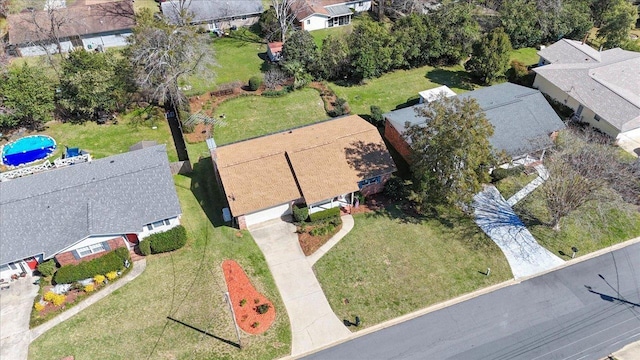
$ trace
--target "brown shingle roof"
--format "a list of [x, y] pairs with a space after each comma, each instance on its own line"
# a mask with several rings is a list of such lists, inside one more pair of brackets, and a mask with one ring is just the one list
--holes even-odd
[[217, 165], [232, 213], [237, 216], [263, 209], [303, 197], [308, 204], [314, 203], [350, 192], [358, 190], [358, 181], [395, 171], [395, 165], [377, 129], [357, 115], [352, 115], [233, 144], [217, 148]]
[[[64, 22], [60, 28], [58, 34], [61, 38], [79, 35], [79, 36], [129, 29], [135, 27], [135, 16], [131, 0], [122, 0], [124, 1], [109, 2], [93, 5], [76, 5], [56, 10], [56, 16], [57, 22]], [[9, 43], [15, 45], [45, 40], [49, 40], [45, 30], [39, 29], [47, 29], [51, 26], [51, 22], [46, 11], [37, 11], [31, 12], [27, 11], [17, 14], [12, 14], [7, 17], [9, 29]]]

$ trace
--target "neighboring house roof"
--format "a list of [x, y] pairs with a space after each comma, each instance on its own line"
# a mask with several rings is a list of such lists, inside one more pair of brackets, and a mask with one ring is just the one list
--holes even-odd
[[181, 211], [170, 170], [164, 144], [88, 162], [51, 170], [0, 183], [0, 246], [0, 264], [43, 253], [48, 258], [90, 235], [105, 235], [141, 232], [145, 224], [180, 215]]
[[[76, 36], [82, 36], [131, 29], [135, 26], [135, 15], [131, 0], [108, 2], [93, 5], [75, 5], [55, 10], [56, 22], [63, 23], [58, 30], [58, 36], [62, 38]], [[47, 29], [51, 28], [51, 21], [46, 11], [21, 12], [8, 15], [7, 19], [9, 31], [9, 44], [15, 45], [50, 40]]]
[[594, 112], [622, 132], [640, 127], [640, 53], [615, 48], [601, 52], [599, 61], [589, 62], [567, 63], [564, 59], [560, 62], [534, 68], [535, 72]]
[[351, 115], [270, 135], [223, 146], [216, 149], [216, 163], [232, 213], [237, 216], [253, 212], [301, 198], [311, 204], [343, 194], [358, 190], [358, 181], [395, 171], [395, 165], [377, 129], [357, 115]]
[[[509, 156], [516, 157], [545, 148], [552, 144], [549, 135], [555, 131], [562, 130], [565, 126], [541, 93], [537, 90], [510, 83], [504, 83], [458, 95], [462, 98], [474, 98], [479, 104], [485, 113], [488, 120], [494, 127], [494, 133], [489, 140], [492, 146], [499, 151], [504, 150]], [[417, 114], [416, 110], [426, 106], [422, 104], [394, 111], [384, 115], [401, 134], [406, 130], [406, 122], [410, 125], [421, 124], [425, 123], [425, 118]]]
[[555, 43], [538, 51], [538, 55], [545, 59], [551, 63], [588, 63], [599, 62], [601, 59], [600, 52], [594, 49], [590, 46], [582, 42], [569, 39], [561, 39]]
[[456, 96], [456, 93], [451, 90], [450, 88], [444, 85], [438, 87], [426, 90], [419, 92], [420, 97], [427, 103], [437, 99], [441, 96], [451, 97], [452, 96]]
[[281, 42], [271, 42], [267, 45], [271, 53], [272, 54], [276, 54], [282, 51], [283, 43]]
[[186, 2], [172, 0], [161, 3], [161, 9], [163, 14], [173, 23], [178, 23], [178, 16], [181, 10], [181, 4], [191, 18], [191, 23], [201, 23], [226, 19], [234, 17], [252, 16], [261, 14], [264, 10], [263, 5], [261, 0], [193, 0]]
[[[346, 5], [349, 4], [356, 3], [359, 1], [329, 0], [301, 0], [299, 1], [295, 1], [292, 5], [292, 10], [297, 20], [302, 21], [313, 15], [321, 15], [327, 17], [343, 16], [352, 14], [351, 9]], [[364, 0], [367, 2], [371, 0]]]

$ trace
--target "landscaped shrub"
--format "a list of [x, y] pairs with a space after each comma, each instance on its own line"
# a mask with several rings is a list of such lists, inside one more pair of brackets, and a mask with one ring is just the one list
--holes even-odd
[[126, 247], [122, 247], [108, 253], [101, 257], [74, 265], [66, 265], [61, 267], [55, 274], [53, 279], [56, 284], [70, 283], [84, 279], [91, 278], [96, 274], [100, 274], [112, 271], [123, 269], [125, 260], [130, 260], [128, 249]]
[[106, 278], [103, 275], [99, 274], [95, 276], [94, 275], [93, 279], [95, 283], [99, 285], [103, 284]]
[[54, 292], [50, 291], [49, 291], [44, 294], [43, 298], [45, 301], [52, 302], [56, 294]]
[[247, 301], [244, 297], [239, 303], [240, 307], [243, 307], [247, 302]]
[[384, 194], [390, 198], [394, 200], [398, 200], [405, 199], [408, 194], [407, 187], [404, 180], [397, 176], [392, 176], [387, 182], [384, 187]]
[[308, 207], [299, 207], [296, 205], [294, 205], [293, 210], [293, 216], [296, 222], [301, 222], [306, 221], [309, 216], [309, 214]]
[[167, 231], [151, 235], [142, 242], [150, 241], [151, 253], [155, 254], [172, 251], [183, 247], [186, 243], [187, 237], [186, 230], [181, 224]]
[[334, 103], [334, 109], [327, 114], [332, 117], [336, 117], [349, 114], [350, 112], [350, 108], [346, 100], [342, 98], [338, 98]]
[[147, 240], [140, 241], [138, 245], [139, 250], [141, 254], [145, 256], [149, 256], [151, 253], [151, 242], [146, 239]]
[[260, 314], [264, 314], [269, 310], [270, 306], [270, 305], [266, 303], [262, 303], [264, 304], [259, 305], [256, 307], [256, 311]]
[[287, 86], [280, 90], [269, 90], [262, 92], [262, 96], [269, 97], [278, 97], [283, 96], [287, 94], [293, 90], [293, 88], [289, 86]]
[[39, 312], [43, 310], [44, 310], [45, 306], [46, 305], [41, 304], [40, 302], [36, 302], [34, 305], [35, 310]]
[[54, 306], [60, 306], [64, 303], [66, 299], [66, 295], [62, 294], [55, 294], [51, 302], [52, 302]]
[[93, 292], [95, 289], [95, 285], [93, 284], [89, 284], [85, 286], [84, 286], [83, 290], [87, 293]]
[[491, 174], [492, 180], [492, 182], [496, 182], [508, 177], [518, 175], [523, 172], [524, 168], [522, 165], [514, 167], [507, 169], [501, 168], [497, 168], [493, 170]]
[[42, 276], [47, 277], [51, 276], [55, 273], [56, 269], [56, 264], [54, 260], [49, 260], [42, 263], [38, 264], [37, 269], [40, 273]]
[[250, 78], [248, 84], [249, 84], [249, 88], [251, 91], [255, 91], [259, 89], [262, 84], [262, 80], [261, 78], [257, 76], [254, 76]]
[[110, 281], [114, 280], [117, 276], [118, 276], [116, 271], [113, 271], [106, 273], [106, 278]]
[[311, 221], [315, 222], [316, 221], [317, 221], [334, 217], [339, 217], [340, 215], [340, 209], [339, 207], [335, 207], [329, 209], [314, 213], [310, 214], [309, 216]]
[[372, 124], [378, 127], [380, 127], [384, 125], [384, 120], [383, 113], [380, 107], [373, 105], [371, 107], [370, 105], [371, 120]]

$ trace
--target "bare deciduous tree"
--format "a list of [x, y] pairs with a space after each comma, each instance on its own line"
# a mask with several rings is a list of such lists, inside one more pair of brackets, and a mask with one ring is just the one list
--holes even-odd
[[296, 15], [302, 11], [303, 7], [308, 6], [308, 5], [304, 3], [304, 0], [271, 0], [271, 6], [274, 8], [277, 20], [280, 28], [281, 36], [281, 41], [284, 43], [286, 39], [286, 35], [288, 30], [290, 29], [296, 18]]
[[264, 78], [264, 84], [267, 89], [272, 90], [284, 84], [288, 78], [287, 74], [282, 71], [283, 70], [277, 69], [271, 69], [265, 73]]

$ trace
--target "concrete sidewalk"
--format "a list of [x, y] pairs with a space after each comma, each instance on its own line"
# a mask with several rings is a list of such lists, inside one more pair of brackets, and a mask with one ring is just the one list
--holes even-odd
[[146, 267], [146, 258], [133, 263], [133, 267], [132, 270], [119, 280], [94, 294], [90, 296], [75, 306], [43, 324], [35, 328], [30, 331], [30, 341], [34, 340], [47, 331], [66, 320], [74, 316], [83, 310], [109, 295], [109, 294], [125, 285], [140, 275]]
[[546, 168], [542, 164], [538, 164], [534, 166], [539, 176], [533, 180], [522, 189], [508, 199], [507, 202], [510, 206], [513, 206], [533, 191], [548, 179], [549, 174]]
[[638, 341], [633, 343], [626, 346], [620, 350], [613, 353], [612, 355], [618, 360], [635, 360], [640, 359], [640, 341]]
[[352, 215], [345, 215], [341, 217], [343, 223], [341, 229], [330, 239], [326, 243], [310, 256], [307, 256], [308, 263], [312, 266], [334, 246], [345, 236], [353, 229], [354, 224], [354, 220]]
[[248, 228], [263, 253], [285, 305], [290, 321], [292, 333], [292, 348], [291, 355], [294, 356], [314, 350], [349, 337], [351, 333], [337, 317], [333, 312], [314, 273], [310, 263], [302, 251], [299, 244], [295, 226], [282, 220], [278, 219]]
[[479, 227], [498, 245], [505, 255], [515, 278], [519, 278], [534, 275], [562, 265], [564, 261], [537, 243], [535, 239], [494, 186], [488, 186], [474, 197], [475, 220]]

